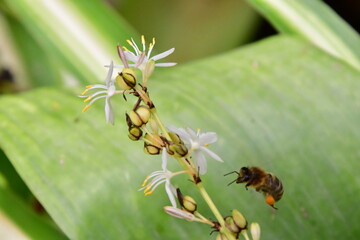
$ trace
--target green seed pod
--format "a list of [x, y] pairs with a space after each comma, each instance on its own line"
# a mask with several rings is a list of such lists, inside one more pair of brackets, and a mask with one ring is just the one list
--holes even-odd
[[131, 121], [136, 127], [140, 127], [148, 122], [150, 118], [151, 114], [149, 108], [146, 106], [139, 106], [135, 111], [133, 110], [130, 111], [129, 116], [129, 117]]
[[195, 201], [192, 197], [188, 196], [184, 196], [183, 199], [182, 203], [182, 207], [188, 212], [193, 213], [197, 210], [197, 205]]
[[136, 76], [134, 71], [129, 68], [124, 68], [118, 75], [116, 78], [116, 81], [119, 87], [124, 90], [128, 90], [134, 88], [136, 84]]
[[136, 141], [140, 139], [143, 133], [141, 129], [137, 127], [133, 127], [129, 128], [129, 134], [128, 136], [131, 140]]
[[232, 216], [236, 225], [242, 230], [247, 228], [247, 222], [245, 218], [238, 210], [234, 209], [232, 212]]
[[236, 234], [240, 232], [241, 230], [236, 224], [232, 216], [229, 216], [224, 219], [225, 221], [226, 228], [231, 232]]

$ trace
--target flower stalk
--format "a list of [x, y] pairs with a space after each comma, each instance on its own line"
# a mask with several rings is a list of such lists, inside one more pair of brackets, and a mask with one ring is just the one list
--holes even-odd
[[[147, 49], [145, 39], [142, 35], [141, 40], [141, 47], [138, 47], [133, 39], [127, 41], [132, 48], [133, 52], [124, 47], [118, 45], [117, 50], [123, 65], [114, 65], [112, 61], [107, 66], [109, 70], [104, 85], [99, 84], [88, 86], [81, 97], [86, 97], [85, 102], [90, 101], [83, 111], [87, 110], [98, 99], [105, 98], [105, 110], [106, 122], [114, 124], [114, 115], [110, 100], [116, 94], [123, 94], [123, 98], [127, 101], [125, 94], [135, 96], [136, 100], [134, 106], [125, 116], [125, 121], [128, 127], [128, 137], [134, 141], [143, 141], [145, 153], [152, 155], [162, 155], [161, 170], [155, 171], [146, 177], [140, 189], [147, 196], [152, 194], [158, 186], [163, 184], [172, 206], [164, 207], [165, 212], [172, 216], [190, 221], [199, 222], [209, 225], [219, 233], [217, 239], [238, 239], [240, 233], [246, 230], [247, 222], [240, 212], [233, 210], [233, 216], [223, 217], [203, 185], [200, 175], [207, 174], [207, 156], [219, 162], [224, 162], [221, 158], [209, 149], [209, 145], [217, 141], [217, 134], [213, 132], [201, 133], [199, 129], [196, 132], [189, 128], [166, 127], [161, 120], [147, 90], [147, 83], [155, 67], [168, 67], [173, 66], [177, 63], [155, 63], [159, 60], [171, 54], [175, 50], [173, 48], [151, 57], [151, 54], [155, 44], [155, 39], [152, 40]], [[180, 191], [173, 186], [172, 178], [181, 174], [187, 174], [195, 185], [197, 189], [216, 219], [216, 221], [211, 221], [199, 212], [200, 208], [191, 196], [183, 196]], [[177, 161], [182, 169], [177, 171], [169, 171], [168, 162], [171, 157]], [[114, 68], [122, 68], [115, 78], [112, 77]], [[101, 89], [92, 94], [86, 95], [89, 90]], [[137, 73], [141, 71], [141, 83], [138, 82]], [[261, 230], [255, 226], [254, 235]], [[176, 198], [180, 204], [180, 208], [177, 207]]]

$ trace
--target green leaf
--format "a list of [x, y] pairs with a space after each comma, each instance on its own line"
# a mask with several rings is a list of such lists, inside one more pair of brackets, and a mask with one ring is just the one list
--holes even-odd
[[26, 28], [43, 48], [47, 51], [48, 56], [53, 57], [60, 67], [65, 81], [69, 79], [75, 78], [84, 82], [88, 82], [94, 79], [100, 79], [107, 69], [97, 67], [100, 65], [108, 64], [111, 59], [117, 59], [116, 44], [121, 40], [136, 36], [135, 32], [124, 19], [122, 19], [98, 0], [87, 1], [83, 0], [73, 1], [69, 0], [55, 1], [23, 0], [13, 1], [5, 0], [6, 4], [14, 13]]
[[28, 206], [11, 191], [6, 187], [6, 183], [1, 174], [0, 175], [0, 211], [1, 227], [1, 231], [0, 235], [1, 239], [35, 239], [33, 240], [44, 239], [63, 240], [67, 239], [57, 228], [44, 218], [40, 216], [35, 214], [35, 212], [30, 210]]
[[[359, 167], [360, 111], [359, 72], [308, 43], [296, 38], [279, 36], [221, 56], [155, 72], [149, 83], [149, 90], [160, 115], [166, 125], [197, 128], [218, 133], [219, 141], [209, 147], [225, 160], [224, 165], [209, 159], [208, 173], [201, 179], [224, 216], [230, 215], [230, 210], [235, 208], [241, 211], [250, 222], [257, 221], [261, 226], [263, 239], [330, 239], [356, 239], [360, 234], [357, 215], [355, 211], [360, 195], [358, 172]], [[129, 110], [134, 99], [128, 97], [128, 104], [123, 104], [122, 96], [113, 98], [116, 120], [116, 126], [105, 125], [103, 103], [98, 102], [84, 114], [80, 114], [83, 104], [74, 93], [59, 89], [43, 88], [16, 96], [8, 96], [0, 98], [0, 144], [18, 172], [67, 236], [73, 239], [209, 239], [210, 230], [207, 226], [170, 217], [163, 212], [162, 207], [170, 204], [162, 185], [152, 195], [145, 197], [137, 191], [146, 175], [161, 168], [160, 156], [147, 156], [143, 152], [141, 143], [128, 141], [124, 113]], [[236, 177], [222, 177], [226, 173], [247, 165], [261, 167], [277, 175], [284, 182], [285, 192], [282, 200], [275, 205], [280, 209], [275, 212], [265, 203], [262, 195], [252, 190], [246, 191], [243, 185], [225, 186]], [[199, 210], [204, 216], [213, 218], [191, 183], [184, 175], [172, 179], [173, 185], [181, 187], [183, 193], [193, 196], [198, 202]], [[170, 163], [170, 170], [178, 169], [175, 161]]]
[[280, 0], [276, 1], [270, 0], [247, 0], [256, 8], [279, 30], [284, 33], [299, 35], [312, 42], [324, 50], [346, 62], [360, 71], [360, 39], [358, 33], [353, 29], [330, 8], [326, 4], [319, 0]]

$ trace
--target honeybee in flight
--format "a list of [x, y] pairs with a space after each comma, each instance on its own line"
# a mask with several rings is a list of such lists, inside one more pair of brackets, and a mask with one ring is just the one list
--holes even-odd
[[246, 183], [245, 188], [248, 189], [248, 187], [253, 187], [259, 192], [265, 194], [265, 199], [266, 203], [270, 205], [272, 208], [277, 209], [274, 205], [275, 202], [279, 201], [282, 197], [284, 191], [282, 183], [276, 176], [263, 170], [263, 169], [256, 167], [242, 167], [239, 172], [235, 171], [225, 174], [224, 176], [235, 173], [239, 176], [233, 181], [228, 184], [228, 186], [234, 182], [239, 183]]

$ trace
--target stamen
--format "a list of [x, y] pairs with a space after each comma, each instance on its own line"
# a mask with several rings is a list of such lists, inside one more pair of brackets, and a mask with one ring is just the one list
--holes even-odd
[[146, 196], [151, 195], [154, 191], [153, 189], [152, 191], [145, 193], [144, 196]]
[[88, 89], [84, 90], [81, 94], [81, 95], [85, 95], [89, 90], [90, 89]]
[[143, 34], [141, 37], [142, 46], [143, 45], [145, 45], [145, 38]]
[[121, 47], [126, 51], [130, 52], [130, 50], [124, 46]]
[[86, 102], [87, 102], [92, 99], [92, 96], [90, 96], [83, 101]]
[[82, 112], [84, 112], [92, 105], [88, 104], [90, 105], [86, 105], [83, 109]]
[[144, 181], [142, 185], [143, 188], [146, 184], [150, 176], [147, 176]]
[[[148, 192], [150, 189], [152, 185], [150, 184], [148, 184], [144, 190], [144, 193]], [[153, 189], [152, 192], [154, 191]]]
[[87, 85], [86, 88], [87, 89], [91, 88], [93, 85]]
[[133, 47], [134, 47], [133, 43], [129, 40], [126, 40], [129, 45]]

